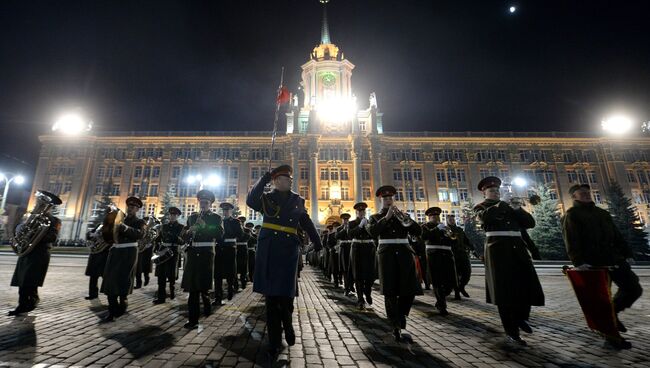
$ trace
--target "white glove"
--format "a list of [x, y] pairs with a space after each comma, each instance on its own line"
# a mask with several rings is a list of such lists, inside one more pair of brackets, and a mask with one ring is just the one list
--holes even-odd
[[360, 222], [360, 226], [363, 227], [365, 227], [366, 226], [368, 222], [367, 218], [364, 217]]
[[631, 258], [627, 258], [626, 261], [629, 265], [634, 265], [636, 263], [635, 259], [630, 257]]
[[445, 230], [446, 227], [447, 226], [441, 223], [440, 222], [437, 226], [437, 228], [441, 230]]
[[591, 265], [585, 263], [579, 266], [575, 267], [576, 270], [581, 271], [589, 270], [591, 267]]

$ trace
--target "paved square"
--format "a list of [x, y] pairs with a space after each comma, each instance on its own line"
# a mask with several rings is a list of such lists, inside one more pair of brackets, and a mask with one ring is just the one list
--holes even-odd
[[[320, 272], [307, 266], [302, 275], [294, 320], [297, 337], [296, 345], [286, 350], [275, 365], [295, 367], [390, 367], [650, 367], [650, 303], [647, 292], [650, 287], [650, 268], [636, 269], [646, 293], [631, 309], [624, 312], [621, 318], [630, 331], [624, 335], [634, 344], [630, 351], [616, 351], [603, 347], [603, 341], [588, 329], [570, 286], [557, 267], [540, 267], [538, 271], [546, 294], [547, 306], [533, 309], [531, 321], [535, 332], [525, 337], [530, 346], [525, 348], [510, 348], [503, 343], [503, 335], [496, 308], [484, 302], [484, 280], [482, 267], [476, 267], [468, 291], [473, 298], [449, 302], [450, 316], [442, 317], [436, 314], [432, 292], [417, 298], [408, 323], [408, 330], [415, 340], [412, 345], [394, 343], [386, 320], [382, 296], [375, 289], [373, 309], [361, 312], [354, 307], [354, 299], [346, 297], [322, 278]], [[155, 277], [149, 286], [135, 291], [129, 298], [129, 313], [111, 324], [99, 324], [100, 319], [106, 312], [107, 304], [105, 296], [92, 302], [86, 301], [88, 277], [83, 276], [86, 258], [53, 256], [44, 288], [39, 289], [42, 304], [26, 317], [14, 318], [5, 315], [17, 302], [17, 288], [8, 287], [17, 257], [2, 253], [0, 262], [0, 367], [27, 366], [139, 367], [177, 367], [181, 366], [248, 367], [270, 365], [264, 352], [265, 340], [264, 304], [261, 295], [251, 293], [251, 286], [236, 295], [231, 304], [219, 308], [210, 317], [202, 319], [199, 330], [187, 331], [182, 327], [186, 319], [186, 294], [182, 293], [173, 301], [154, 307]]]

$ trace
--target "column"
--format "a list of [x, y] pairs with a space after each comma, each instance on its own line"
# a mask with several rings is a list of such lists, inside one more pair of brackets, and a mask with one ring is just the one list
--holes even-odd
[[[381, 162], [382, 154], [379, 148], [379, 144], [374, 138], [371, 142], [370, 152], [373, 163], [373, 167], [372, 180], [373, 188], [372, 190], [376, 191], [382, 184], [382, 173]], [[375, 197], [375, 211], [378, 212], [381, 207], [381, 203], [377, 197]], [[374, 192], [370, 194], [374, 196]]]
[[310, 181], [309, 185], [310, 191], [310, 200], [311, 206], [310, 215], [314, 223], [319, 223], [318, 216], [318, 150], [310, 152], [310, 171], [309, 169]]
[[355, 202], [362, 202], [362, 190], [361, 163], [362, 147], [359, 138], [355, 138], [353, 141], [352, 149], [351, 153], [353, 161], [353, 174], [354, 194]]

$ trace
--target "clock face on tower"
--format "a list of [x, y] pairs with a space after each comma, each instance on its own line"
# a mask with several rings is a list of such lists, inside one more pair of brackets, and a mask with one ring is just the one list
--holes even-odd
[[332, 87], [334, 86], [336, 82], [336, 78], [334, 75], [334, 74], [329, 73], [322, 75], [322, 82], [325, 87]]

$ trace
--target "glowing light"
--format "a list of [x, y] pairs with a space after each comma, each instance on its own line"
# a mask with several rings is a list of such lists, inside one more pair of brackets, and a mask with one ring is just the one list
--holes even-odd
[[186, 178], [186, 182], [190, 184], [194, 184], [196, 181], [196, 180], [195, 176], [190, 176]]
[[92, 121], [86, 121], [83, 116], [77, 113], [68, 113], [60, 116], [54, 124], [51, 130], [60, 132], [66, 135], [77, 135], [87, 131], [91, 130], [92, 126]]
[[509, 8], [509, 12], [512, 14], [516, 12], [517, 8], [514, 6], [510, 6]]
[[627, 132], [632, 129], [633, 125], [632, 121], [629, 117], [622, 115], [614, 115], [602, 121], [601, 123], [603, 130], [611, 134], [617, 135], [621, 135]]
[[515, 177], [513, 180], [513, 184], [519, 187], [525, 187], [527, 184], [527, 180], [521, 177]]
[[356, 102], [352, 99], [336, 98], [329, 98], [316, 105], [316, 109], [319, 117], [325, 123], [341, 124], [352, 120], [357, 110]]
[[336, 200], [340, 200], [341, 198], [341, 188], [339, 184], [333, 184], [330, 188], [330, 199]]
[[19, 175], [20, 176], [15, 177], [14, 182], [19, 185], [23, 184], [25, 182], [25, 178], [23, 176]]
[[218, 186], [222, 181], [220, 177], [214, 174], [208, 177], [206, 182], [204, 183], [208, 186], [215, 187], [213, 186]]

